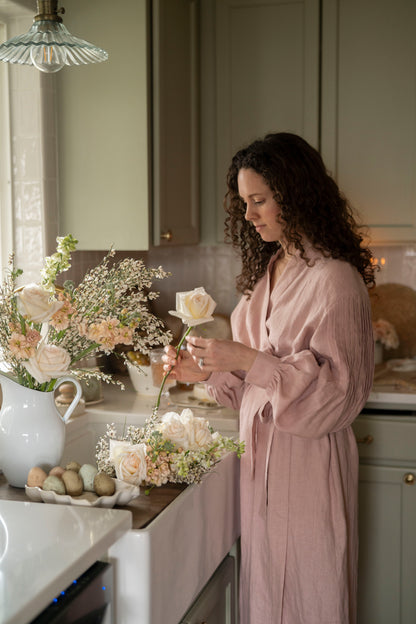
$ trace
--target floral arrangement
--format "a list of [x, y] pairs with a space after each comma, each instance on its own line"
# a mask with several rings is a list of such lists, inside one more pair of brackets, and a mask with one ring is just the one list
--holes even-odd
[[76, 363], [89, 355], [100, 353], [110, 354], [118, 344], [131, 345], [133, 350], [148, 353], [152, 346], [169, 344], [172, 335], [164, 329], [163, 322], [152, 314], [148, 308], [148, 302], [159, 295], [150, 290], [153, 279], [164, 279], [168, 274], [161, 268], [146, 268], [141, 260], [126, 259], [116, 263], [112, 261], [116, 251], [110, 250], [99, 265], [88, 272], [78, 286], [68, 280], [61, 286], [57, 286], [57, 277], [70, 267], [71, 252], [75, 251], [77, 242], [71, 235], [57, 238], [57, 252], [45, 259], [40, 284], [31, 284], [18, 288], [16, 283], [23, 271], [14, 267], [14, 257], [10, 258], [7, 274], [0, 291], [0, 356], [11, 374], [23, 386], [42, 391], [52, 391], [58, 377], [70, 374], [79, 378], [95, 377], [110, 383], [112, 377], [98, 370], [76, 368]]
[[96, 449], [96, 462], [99, 470], [134, 485], [162, 486], [168, 482], [189, 484], [200, 482], [203, 474], [209, 471], [227, 452], [236, 452], [239, 458], [244, 451], [244, 443], [223, 436], [213, 430], [206, 419], [194, 416], [192, 411], [187, 408], [180, 413], [168, 412], [157, 422], [151, 419], [143, 428], [129, 426], [124, 437], [117, 437], [115, 424], [107, 425], [107, 434], [99, 439]]
[[395, 328], [389, 321], [382, 319], [378, 319], [377, 321], [373, 321], [372, 325], [373, 327], [373, 334], [375, 342], [379, 341], [386, 349], [396, 349], [399, 345], [399, 339]]
[[[228, 452], [236, 452], [239, 458], [244, 451], [244, 443], [223, 436], [213, 430], [205, 418], [195, 417], [191, 409], [185, 409], [180, 413], [168, 412], [159, 419], [158, 412], [162, 390], [169, 374], [168, 371], [163, 378], [156, 404], [150, 417], [143, 428], [128, 426], [125, 436], [117, 437], [115, 424], [107, 425], [107, 433], [99, 439], [96, 449], [96, 461], [99, 470], [135, 485], [145, 484], [151, 487], [160, 486], [169, 482], [190, 484], [200, 482], [202, 475], [208, 471]], [[214, 320], [212, 314], [216, 306], [215, 301], [200, 287], [191, 291], [176, 293], [176, 310], [169, 313], [178, 316], [187, 327], [176, 349], [177, 358], [186, 337], [194, 326]]]

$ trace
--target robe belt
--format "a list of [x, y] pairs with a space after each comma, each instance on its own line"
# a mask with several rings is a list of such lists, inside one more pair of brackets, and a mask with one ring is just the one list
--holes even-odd
[[[255, 415], [253, 421], [251, 441], [251, 478], [255, 479], [257, 445], [258, 437], [258, 428], [264, 418], [263, 414], [264, 408], [263, 406], [262, 410]], [[264, 502], [266, 508], [268, 505], [268, 492], [269, 470], [269, 466], [271, 450], [274, 434], [274, 426], [271, 426], [269, 432], [266, 449], [264, 473], [264, 494], [265, 492]]]

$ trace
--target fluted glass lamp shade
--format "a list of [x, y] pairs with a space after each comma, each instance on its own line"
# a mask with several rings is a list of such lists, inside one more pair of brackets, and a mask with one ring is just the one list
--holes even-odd
[[[102, 49], [90, 43], [72, 35], [63, 24], [57, 10], [57, 0], [37, 0], [37, 6], [38, 12], [30, 29], [27, 33], [12, 38], [0, 45], [0, 60], [11, 63], [33, 65], [43, 72], [52, 73], [59, 71], [65, 65], [77, 65], [101, 62], [108, 59], [108, 54]], [[65, 12], [61, 8], [59, 12]]]

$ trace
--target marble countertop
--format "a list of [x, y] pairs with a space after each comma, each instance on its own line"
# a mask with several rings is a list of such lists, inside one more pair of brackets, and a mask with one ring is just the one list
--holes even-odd
[[[145, 418], [150, 416], [157, 397], [138, 394], [133, 388], [128, 376], [117, 377], [124, 384], [125, 389], [121, 390], [119, 386], [111, 384], [102, 384], [102, 401], [86, 405], [86, 411], [91, 422], [100, 421], [104, 416], [108, 423], [112, 422], [111, 415], [116, 416], [118, 420], [130, 419], [132, 415], [141, 416]], [[174, 411], [178, 412], [187, 407], [191, 409], [195, 415], [206, 418], [212, 427], [225, 435], [237, 434], [239, 429], [238, 411], [218, 405], [211, 407], [195, 399], [191, 390], [185, 390], [179, 391], [173, 388], [168, 399], [162, 399], [159, 411], [162, 415], [165, 411]], [[76, 417], [69, 420], [76, 420]]]
[[107, 552], [109, 548], [132, 527], [132, 516], [129, 511], [110, 509], [83, 508], [64, 505], [51, 505], [28, 502], [19, 502], [11, 500], [0, 500], [0, 624], [23, 624], [29, 622], [48, 606], [54, 598]]

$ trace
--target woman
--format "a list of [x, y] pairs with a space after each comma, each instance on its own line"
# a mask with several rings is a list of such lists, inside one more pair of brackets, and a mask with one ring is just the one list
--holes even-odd
[[228, 175], [226, 232], [234, 247], [240, 250], [243, 268], [236, 284], [243, 295], [232, 315], [233, 342], [188, 337], [187, 352], [176, 362], [174, 349], [166, 348], [165, 366], [179, 380], [208, 382], [208, 390], [220, 403], [240, 410], [240, 436], [247, 444], [241, 463], [241, 545], [242, 549], [240, 615], [242, 624], [352, 624], [356, 621], [358, 452], [351, 425], [365, 403], [372, 385], [374, 351], [368, 288], [375, 283], [370, 251], [364, 247], [349, 205], [328, 173], [318, 152], [295, 134], [270, 134], [235, 154]]

